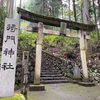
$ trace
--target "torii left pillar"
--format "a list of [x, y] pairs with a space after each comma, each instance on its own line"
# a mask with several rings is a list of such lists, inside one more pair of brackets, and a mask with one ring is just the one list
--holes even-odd
[[41, 68], [41, 63], [42, 53], [42, 49], [43, 35], [43, 24], [44, 23], [40, 22], [38, 24], [38, 31], [37, 40], [36, 51], [36, 55], [35, 68], [35, 72], [34, 83], [35, 85], [39, 85], [40, 84], [40, 80]]
[[44, 85], [40, 85], [40, 79], [41, 71], [41, 67], [42, 53], [42, 49], [43, 35], [43, 24], [44, 23], [40, 22], [38, 24], [38, 31], [37, 40], [36, 51], [36, 55], [35, 68], [35, 72], [34, 81], [34, 85], [30, 85], [29, 88], [30, 91], [44, 91], [45, 90], [45, 86]]

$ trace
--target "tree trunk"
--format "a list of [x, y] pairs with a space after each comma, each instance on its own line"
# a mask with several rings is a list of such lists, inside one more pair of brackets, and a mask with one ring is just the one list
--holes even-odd
[[89, 12], [88, 1], [87, 0], [83, 0], [83, 23], [88, 24], [89, 22]]
[[3, 0], [0, 0], [0, 6], [3, 6]]
[[69, 22], [71, 20], [70, 9], [70, 3], [71, 5], [70, 0], [69, 1]]
[[76, 11], [75, 0], [73, 0], [73, 4], [74, 16], [76, 22], [77, 22]]
[[9, 18], [13, 18], [13, 12], [14, 0], [7, 0], [7, 10], [8, 16]]
[[100, 0], [98, 0], [99, 10], [98, 9], [99, 13], [98, 11], [99, 18], [100, 20]]
[[[83, 0], [83, 12], [82, 10], [83, 14], [83, 23], [88, 24], [89, 24], [89, 18], [90, 20], [89, 15], [89, 4], [88, 0]], [[86, 46], [85, 45], [86, 49], [87, 58], [91, 55], [92, 51], [91, 44], [90, 40], [87, 40], [86, 38], [85, 42]], [[90, 35], [90, 33], [86, 32], [85, 31], [85, 35]]]
[[[61, 12], [62, 18], [63, 19], [64, 12], [63, 7], [63, 3], [62, 5], [61, 10], [62, 14]], [[61, 0], [61, 2], [62, 2], [62, 1]]]
[[[71, 5], [71, 1], [69, 0], [68, 4], [69, 3], [69, 21], [71, 21], [71, 13], [70, 15], [71, 10], [71, 6], [70, 5]], [[70, 31], [71, 33], [71, 28]]]
[[83, 5], [81, 3], [81, 20], [83, 24], [83, 12], [82, 7]]
[[44, 0], [42, 0], [42, 16], [44, 13]]
[[93, 3], [94, 15], [96, 27], [96, 31], [98, 36], [98, 41], [99, 39], [99, 32], [97, 24], [97, 21], [96, 12], [94, 0], [92, 0]]
[[98, 11], [98, 16], [100, 22], [100, 0], [98, 0], [98, 4], [99, 8]]
[[[99, 9], [98, 12], [99, 24], [100, 26], [100, 0], [98, 0]], [[100, 39], [99, 33], [98, 36]]]

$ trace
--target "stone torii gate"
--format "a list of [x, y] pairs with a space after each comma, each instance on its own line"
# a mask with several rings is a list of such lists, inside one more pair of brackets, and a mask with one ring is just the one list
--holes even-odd
[[[93, 31], [95, 29], [95, 25], [84, 24], [71, 21], [58, 19], [59, 18], [53, 18], [40, 15], [35, 14], [20, 8], [18, 8], [18, 12], [20, 15], [22, 19], [32, 22], [34, 22], [38, 23], [38, 27], [32, 28], [32, 32], [38, 32], [37, 40], [36, 51], [36, 55], [35, 70], [35, 74], [34, 83], [35, 85], [39, 85], [40, 84], [40, 80], [41, 66], [41, 62], [42, 50], [42, 46], [43, 38], [44, 34], [50, 35], [51, 34], [56, 35], [60, 35], [58, 36], [62, 35], [75, 38], [79, 38], [80, 48], [81, 60], [82, 64], [83, 72], [84, 81], [87, 81], [88, 80], [88, 76], [87, 63], [86, 58], [85, 43], [85, 39], [90, 39], [90, 36], [86, 35], [85, 32], [88, 31]], [[60, 31], [50, 30], [44, 28], [43, 25], [43, 24], [48, 25], [59, 27], [61, 27]], [[66, 28], [73, 29], [78, 31], [78, 34], [76, 34], [66, 33]]]
[[[44, 23], [40, 22], [38, 24], [37, 30], [38, 29], [37, 31], [35, 29], [35, 33], [36, 32], [38, 32], [37, 39], [36, 52], [36, 56], [35, 71], [35, 75], [34, 84], [40, 84], [40, 80], [41, 66], [42, 47], [43, 38], [44, 34], [47, 35], [58, 35], [58, 36], [62, 35], [62, 32], [64, 36], [72, 37], [75, 38], [79, 38], [80, 45], [80, 49], [81, 59], [83, 71], [84, 81], [88, 81], [88, 76], [87, 63], [86, 59], [85, 44], [85, 39], [90, 39], [90, 37], [86, 36], [86, 38], [83, 31], [79, 31], [79, 33], [78, 34], [74, 34], [66, 33], [66, 28], [63, 28], [67, 25], [65, 23], [61, 23], [61, 27], [60, 31], [49, 30], [44, 28], [43, 29], [43, 24]], [[31, 30], [34, 31], [34, 28]]]

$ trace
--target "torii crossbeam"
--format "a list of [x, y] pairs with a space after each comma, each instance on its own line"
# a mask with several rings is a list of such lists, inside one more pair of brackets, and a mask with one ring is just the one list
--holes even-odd
[[20, 8], [18, 6], [17, 11], [21, 16], [20, 15], [21, 19], [22, 19], [32, 22], [37, 22], [35, 23], [41, 22], [46, 25], [57, 26], [55, 27], [60, 27], [60, 23], [62, 22], [67, 23], [67, 24], [66, 28], [76, 30], [91, 31], [93, 31], [95, 29], [95, 25], [91, 24], [93, 25], [88, 24], [78, 23], [79, 22], [70, 21], [62, 19], [51, 17], [49, 17], [41, 15], [36, 14], [28, 11]]

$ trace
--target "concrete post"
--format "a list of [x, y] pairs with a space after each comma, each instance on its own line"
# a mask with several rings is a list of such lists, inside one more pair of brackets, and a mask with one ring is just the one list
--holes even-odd
[[37, 39], [36, 52], [36, 57], [35, 68], [35, 72], [34, 83], [35, 85], [39, 85], [40, 83], [40, 79], [41, 67], [41, 63], [42, 53], [42, 49], [43, 35], [43, 23], [39, 22], [38, 25], [38, 32]]
[[84, 32], [81, 32], [80, 35], [80, 49], [81, 59], [83, 71], [83, 81], [88, 81], [88, 73], [87, 64], [86, 57], [85, 44], [85, 38], [84, 40], [85, 36]]

